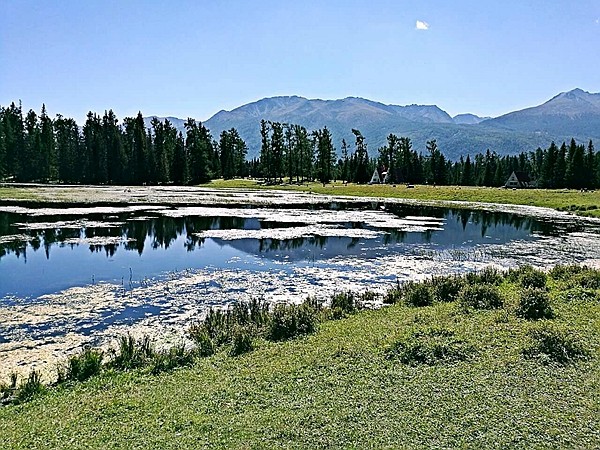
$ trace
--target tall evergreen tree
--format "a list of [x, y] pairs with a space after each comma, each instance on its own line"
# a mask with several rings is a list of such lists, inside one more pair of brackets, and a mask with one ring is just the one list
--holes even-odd
[[317, 138], [317, 175], [320, 182], [324, 185], [333, 179], [333, 166], [335, 162], [336, 153], [332, 141], [332, 136], [326, 126], [322, 130], [318, 130], [316, 134]]
[[371, 173], [369, 173], [369, 160], [367, 148], [367, 145], [363, 136], [360, 131], [356, 129], [352, 129], [352, 132], [355, 136], [354, 166], [354, 181], [358, 183], [367, 183], [371, 178]]

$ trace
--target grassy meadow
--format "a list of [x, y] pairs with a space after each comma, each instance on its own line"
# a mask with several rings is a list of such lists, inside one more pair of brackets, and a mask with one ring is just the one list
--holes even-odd
[[216, 180], [203, 186], [218, 188], [275, 189], [310, 192], [318, 194], [379, 197], [388, 198], [402, 198], [429, 201], [455, 201], [478, 202], [537, 206], [572, 212], [579, 215], [596, 217], [600, 217], [600, 191], [582, 191], [562, 189], [558, 190], [544, 189], [521, 189], [517, 190], [498, 188], [463, 186], [440, 186], [416, 185], [411, 189], [402, 184], [394, 185], [361, 185], [350, 183], [346, 185], [340, 182], [329, 183], [324, 186], [319, 183], [308, 183], [300, 185], [292, 184], [286, 184], [270, 186], [263, 186], [253, 180], [241, 179], [234, 180]]
[[154, 374], [147, 368], [119, 371], [108, 369], [86, 381], [63, 384], [20, 404], [0, 407], [0, 448], [379, 448], [599, 448], [600, 440], [600, 272], [563, 269], [553, 271], [550, 276], [526, 269], [503, 276], [491, 271], [465, 278], [438, 279], [423, 285], [409, 285], [390, 291], [384, 300], [391, 305], [375, 310], [356, 310], [345, 302], [328, 311], [328, 320], [320, 320], [317, 331], [284, 340], [271, 340], [256, 332], [251, 347], [234, 357], [231, 350], [235, 343], [222, 345], [213, 355], [195, 359], [192, 365]]
[[[578, 215], [594, 217], [600, 217], [600, 191], [590, 191], [535, 189], [514, 190], [499, 188], [452, 186], [439, 186], [417, 185], [413, 188], [408, 188], [404, 185], [370, 185], [344, 184], [340, 182], [330, 183], [324, 186], [320, 183], [288, 184], [265, 186], [255, 180], [243, 179], [225, 180], [219, 179], [201, 186], [219, 189], [272, 189], [307, 192], [318, 194], [377, 197], [386, 198], [401, 198], [434, 202], [456, 201], [493, 203], [523, 205], [544, 207], [571, 212]], [[76, 203], [91, 204], [100, 202], [105, 203], [154, 202], [150, 197], [136, 197], [131, 194], [136, 192], [136, 187], [127, 188], [102, 186], [95, 190], [93, 186], [85, 186], [85, 190], [75, 186], [62, 186], [58, 185], [19, 187], [5, 185], [0, 187], [0, 202], [23, 202]]]

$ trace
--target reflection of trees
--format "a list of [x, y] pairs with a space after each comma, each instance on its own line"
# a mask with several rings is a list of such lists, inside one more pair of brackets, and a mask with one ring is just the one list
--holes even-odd
[[385, 235], [384, 235], [383, 239], [383, 243], [387, 245], [390, 244], [405, 242], [404, 241], [407, 235], [407, 232], [405, 231], [394, 229], [389, 229]]
[[[151, 249], [170, 248], [177, 239], [184, 235], [184, 248], [188, 251], [193, 251], [204, 244], [205, 239], [200, 236], [202, 231], [218, 229], [245, 230], [249, 229], [297, 227], [305, 223], [285, 223], [253, 218], [227, 217], [146, 217], [137, 219], [131, 213], [109, 216], [96, 214], [88, 216], [88, 220], [102, 223], [107, 221], [120, 223], [114, 226], [86, 226], [83, 220], [81, 227], [33, 229], [22, 231], [11, 224], [18, 223], [56, 223], [60, 221], [82, 221], [82, 216], [52, 216], [34, 217], [11, 213], [0, 213], [0, 237], [19, 234], [27, 234], [27, 240], [12, 240], [0, 244], [0, 258], [10, 254], [26, 259], [29, 246], [34, 252], [42, 247], [48, 259], [52, 245], [64, 245], [70, 241], [76, 242], [80, 238], [93, 239], [112, 238], [105, 244], [90, 244], [90, 252], [103, 252], [109, 257], [114, 256], [119, 247], [142, 254], [149, 238]], [[444, 218], [449, 222], [453, 220], [465, 231], [468, 226], [479, 227], [482, 238], [493, 228], [505, 226], [513, 230], [555, 236], [565, 232], [577, 231], [583, 228], [580, 224], [557, 225], [514, 214], [495, 212], [382, 203], [371, 205], [364, 203], [334, 204], [335, 209], [363, 209], [384, 207], [385, 211], [400, 217], [421, 216]], [[316, 235], [283, 240], [275, 239], [259, 239], [259, 251], [294, 250], [307, 246], [325, 248], [329, 237]], [[387, 245], [406, 241], [409, 235], [406, 231], [387, 229], [381, 240]], [[337, 224], [345, 228], [379, 230], [363, 223], [355, 221]], [[430, 230], [419, 234], [425, 242], [431, 242], [435, 232]], [[346, 238], [348, 242], [347, 249], [353, 248], [360, 242], [360, 238]]]
[[[0, 237], [20, 233], [27, 234], [29, 241], [15, 240], [0, 244], [0, 257], [10, 254], [25, 258], [28, 245], [35, 251], [43, 246], [46, 257], [50, 258], [50, 250], [53, 245], [64, 244], [70, 240], [75, 241], [81, 238], [94, 239], [111, 238], [110, 242], [105, 244], [89, 244], [90, 253], [103, 252], [109, 257], [113, 257], [120, 246], [129, 251], [136, 251], [141, 255], [144, 251], [147, 239], [151, 238], [151, 249], [163, 248], [167, 249], [181, 236], [185, 235], [184, 247], [189, 251], [193, 251], [206, 240], [195, 233], [213, 229], [244, 229], [261, 227], [258, 220], [235, 217], [194, 217], [176, 218], [160, 216], [133, 220], [127, 213], [116, 216], [92, 215], [88, 218], [101, 223], [108, 220], [122, 222], [122, 224], [113, 226], [87, 226], [82, 222], [81, 228], [59, 228], [31, 229], [21, 233], [12, 223], [35, 223], [38, 218], [9, 213], [0, 213]], [[79, 221], [82, 217], [54, 216], [44, 216], [42, 220], [49, 223], [70, 220]], [[124, 243], [116, 243], [117, 239], [122, 239]]]
[[462, 225], [464, 231], [469, 223], [481, 227], [481, 235], [483, 238], [491, 227], [496, 228], [500, 226], [509, 227], [515, 231], [524, 231], [530, 233], [536, 233], [548, 236], [557, 236], [564, 232], [580, 231], [583, 227], [578, 224], [566, 224], [560, 227], [555, 224], [543, 221], [530, 217], [500, 212], [463, 210], [450, 210], [450, 214]]

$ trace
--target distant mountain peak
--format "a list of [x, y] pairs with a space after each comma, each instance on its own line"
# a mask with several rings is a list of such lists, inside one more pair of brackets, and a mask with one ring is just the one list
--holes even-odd
[[[223, 130], [235, 127], [248, 145], [250, 158], [258, 156], [261, 144], [259, 128], [260, 120], [302, 125], [309, 130], [314, 130], [327, 126], [332, 133], [334, 144], [338, 149], [342, 138], [349, 144], [355, 141], [351, 131], [354, 127], [360, 130], [367, 140], [370, 156], [375, 156], [377, 149], [387, 143], [386, 138], [390, 133], [411, 138], [414, 149], [424, 150], [427, 140], [436, 139], [442, 151], [449, 157], [455, 159], [468, 153], [473, 154], [490, 148], [501, 154], [512, 154], [546, 146], [553, 140], [557, 142], [568, 141], [573, 137], [579, 142], [600, 141], [600, 94], [587, 92], [579, 87], [559, 94], [542, 104], [494, 118], [480, 117], [474, 114], [459, 114], [452, 117], [436, 105], [411, 104], [403, 106], [383, 103], [351, 95], [341, 99], [310, 99], [297, 95], [268, 97], [242, 105], [229, 111], [221, 110], [204, 123], [216, 140]], [[169, 121], [185, 134], [184, 120], [169, 117]], [[146, 117], [146, 126], [150, 126], [151, 117]]]

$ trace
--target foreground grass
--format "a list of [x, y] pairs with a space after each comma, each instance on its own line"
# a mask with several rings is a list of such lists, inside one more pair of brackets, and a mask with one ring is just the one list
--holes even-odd
[[234, 188], [279, 189], [308, 192], [331, 195], [366, 196], [392, 198], [402, 198], [431, 201], [454, 201], [483, 202], [535, 206], [546, 207], [559, 210], [571, 211], [579, 215], [600, 217], [600, 191], [584, 192], [573, 190], [565, 190], [529, 189], [518, 190], [495, 188], [460, 186], [437, 186], [417, 185], [413, 188], [408, 188], [404, 185], [400, 184], [395, 187], [388, 185], [364, 185], [336, 183], [331, 183], [324, 186], [319, 183], [311, 183], [300, 185], [263, 186], [258, 184], [253, 180], [238, 179], [234, 180], [216, 180], [203, 186], [218, 188]]
[[[258, 340], [254, 351], [232, 358], [226, 351], [198, 360], [193, 366], [154, 376], [147, 371], [109, 372], [72, 387], [54, 389], [28, 403], [0, 408], [0, 448], [359, 448], [457, 448], [598, 448], [600, 444], [600, 306], [596, 274], [585, 283], [596, 283], [594, 289], [574, 287], [561, 280], [549, 280], [554, 326], [564, 327], [585, 346], [587, 356], [568, 365], [548, 364], [523, 357], [523, 349], [529, 345], [530, 331], [541, 323], [517, 318], [518, 283], [505, 280], [498, 287], [504, 299], [503, 308], [490, 310], [467, 310], [457, 302], [415, 308], [399, 303], [374, 311], [363, 311], [340, 320], [323, 322], [316, 334], [280, 343]], [[474, 350], [465, 360], [435, 364], [405, 364], [389, 356], [389, 347], [419, 332], [434, 329], [448, 330]]]

